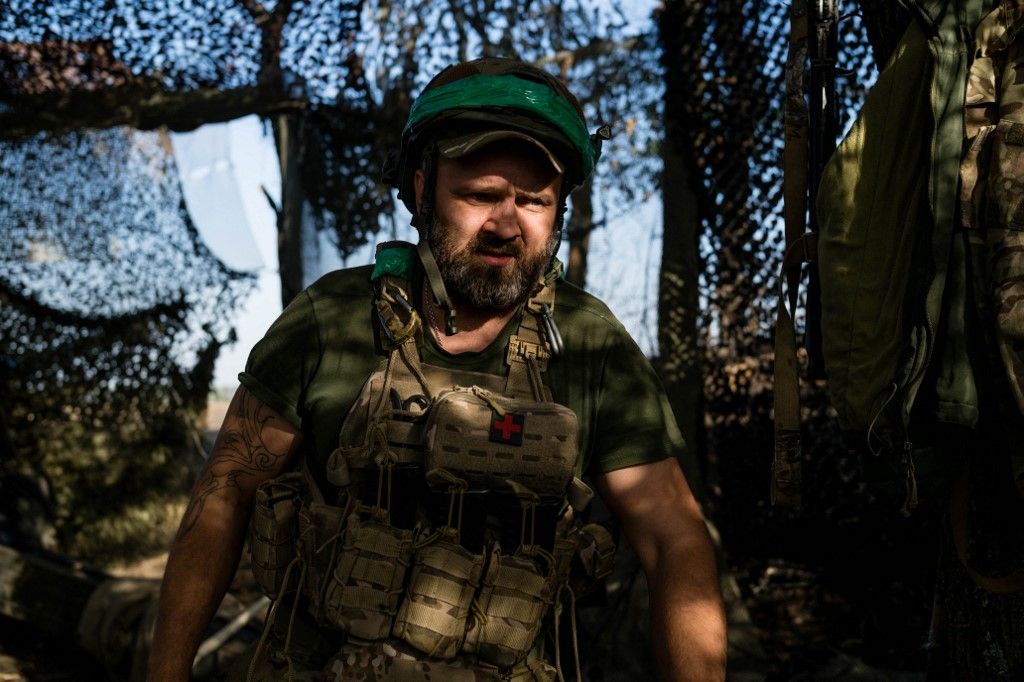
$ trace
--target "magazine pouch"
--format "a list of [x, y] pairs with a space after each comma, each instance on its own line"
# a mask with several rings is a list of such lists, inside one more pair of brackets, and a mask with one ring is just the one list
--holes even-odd
[[362, 519], [357, 512], [348, 517], [342, 541], [343, 545], [325, 585], [323, 599], [323, 616], [331, 624], [353, 636], [367, 640], [381, 639], [389, 635], [402, 593], [404, 580], [412, 557], [414, 534], [412, 530], [398, 528], [374, 518]]
[[317, 500], [307, 499], [299, 509], [298, 518], [299, 541], [298, 549], [306, 567], [304, 589], [310, 603], [310, 612], [319, 618], [322, 612], [324, 588], [332, 572], [333, 560], [339, 549], [342, 533], [342, 523], [345, 513], [344, 507], [329, 505]]
[[270, 599], [278, 599], [284, 587], [283, 581], [286, 570], [297, 555], [296, 541], [297, 517], [303, 491], [302, 475], [298, 472], [291, 472], [277, 478], [269, 480], [260, 485], [256, 492], [250, 527], [250, 549], [254, 579]]
[[542, 570], [543, 559], [523, 554], [504, 555], [496, 543], [492, 548], [479, 592], [469, 618], [469, 625], [462, 651], [473, 654], [483, 661], [501, 668], [510, 668], [525, 657], [532, 647], [542, 622], [553, 601], [553, 589], [549, 566]]
[[465, 636], [468, 614], [483, 571], [484, 556], [472, 553], [457, 543], [457, 537], [453, 529], [441, 529], [433, 541], [420, 547], [415, 554], [408, 587], [396, 620], [393, 634], [430, 657], [446, 659], [454, 657], [458, 652]]

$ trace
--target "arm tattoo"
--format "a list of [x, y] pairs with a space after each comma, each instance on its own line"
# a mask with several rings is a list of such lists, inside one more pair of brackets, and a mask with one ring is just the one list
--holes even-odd
[[277, 470], [283, 458], [288, 455], [287, 450], [275, 451], [264, 440], [265, 431], [275, 426], [287, 426], [287, 422], [243, 388], [232, 403], [224, 427], [218, 436], [212, 453], [204, 466], [196, 483], [178, 533], [179, 539], [191, 531], [201, 514], [207, 499], [210, 495], [222, 489], [239, 486], [239, 479], [244, 476], [264, 476]]

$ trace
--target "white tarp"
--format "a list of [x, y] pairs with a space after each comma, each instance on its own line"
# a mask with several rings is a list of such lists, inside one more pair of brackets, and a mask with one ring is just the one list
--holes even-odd
[[229, 123], [205, 125], [191, 132], [172, 134], [172, 143], [187, 207], [198, 232], [211, 252], [230, 268], [239, 271], [252, 271], [263, 267], [265, 263], [251, 229], [231, 158], [231, 137]]

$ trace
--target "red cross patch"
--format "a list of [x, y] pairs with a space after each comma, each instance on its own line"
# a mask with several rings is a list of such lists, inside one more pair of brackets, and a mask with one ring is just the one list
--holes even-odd
[[525, 415], [521, 414], [507, 413], [500, 415], [492, 411], [489, 440], [491, 441], [508, 445], [520, 446], [522, 444]]

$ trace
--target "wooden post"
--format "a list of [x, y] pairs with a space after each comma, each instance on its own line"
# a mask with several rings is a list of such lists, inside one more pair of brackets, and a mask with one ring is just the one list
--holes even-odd
[[301, 170], [304, 117], [303, 112], [291, 112], [277, 115], [273, 120], [275, 139], [280, 162], [281, 190], [281, 205], [278, 214], [278, 251], [281, 285], [282, 307], [286, 306], [303, 290], [302, 228], [304, 195], [302, 189]]

